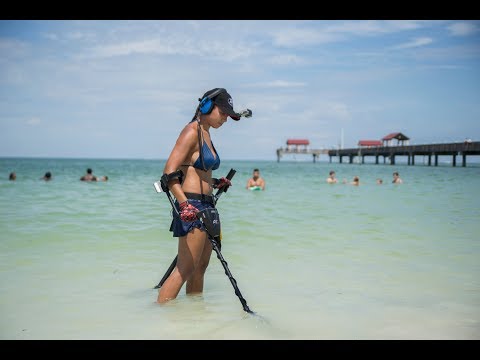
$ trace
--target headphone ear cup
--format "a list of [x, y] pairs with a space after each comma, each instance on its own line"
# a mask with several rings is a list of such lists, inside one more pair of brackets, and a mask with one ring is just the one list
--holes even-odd
[[202, 99], [200, 103], [200, 112], [203, 114], [210, 114], [213, 109], [214, 102], [208, 97], [206, 97]]

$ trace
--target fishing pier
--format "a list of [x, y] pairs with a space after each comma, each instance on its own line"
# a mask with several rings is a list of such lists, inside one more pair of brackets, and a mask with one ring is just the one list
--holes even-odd
[[418, 145], [407, 145], [387, 146], [385, 145], [361, 146], [357, 148], [328, 150], [329, 161], [332, 162], [332, 157], [338, 157], [341, 164], [344, 157], [348, 158], [348, 163], [353, 163], [356, 157], [358, 163], [364, 163], [366, 156], [375, 157], [375, 164], [379, 164], [379, 158], [382, 156], [384, 165], [388, 158], [390, 165], [395, 165], [395, 160], [397, 156], [408, 156], [407, 165], [415, 165], [415, 156], [428, 156], [428, 166], [432, 166], [432, 157], [434, 166], [438, 166], [438, 157], [441, 155], [452, 156], [452, 167], [457, 166], [457, 156], [461, 156], [461, 166], [465, 167], [467, 163], [467, 156], [472, 155], [480, 155], [480, 142], [465, 141], [456, 143], [445, 143]]
[[330, 150], [326, 149], [310, 149], [310, 143], [308, 139], [288, 139], [286, 143], [286, 148], [281, 147], [276, 150], [277, 158], [278, 163], [283, 155], [288, 154], [305, 154], [313, 156], [313, 162], [315, 163], [317, 158], [322, 154], [328, 155]]

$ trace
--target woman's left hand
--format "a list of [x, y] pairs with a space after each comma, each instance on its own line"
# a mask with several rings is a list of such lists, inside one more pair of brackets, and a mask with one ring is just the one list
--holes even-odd
[[214, 181], [213, 188], [220, 189], [226, 186], [232, 186], [232, 184], [230, 180], [224, 177], [219, 178], [221, 179], [213, 179]]

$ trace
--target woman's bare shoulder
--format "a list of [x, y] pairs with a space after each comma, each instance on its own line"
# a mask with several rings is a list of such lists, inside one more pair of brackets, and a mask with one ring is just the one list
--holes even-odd
[[180, 134], [187, 134], [188, 136], [195, 135], [196, 135], [197, 129], [197, 124], [194, 122], [192, 122], [185, 125]]
[[193, 123], [189, 123], [183, 128], [179, 135], [177, 142], [192, 142], [196, 141], [197, 137], [197, 132], [196, 125]]

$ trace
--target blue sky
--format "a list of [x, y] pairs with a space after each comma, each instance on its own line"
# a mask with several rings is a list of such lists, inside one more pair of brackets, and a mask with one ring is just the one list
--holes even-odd
[[413, 144], [462, 141], [467, 137], [480, 141], [480, 21], [440, 20], [421, 21], [407, 20], [388, 21], [350, 20], [303, 21], [247, 20], [209, 21], [205, 20], [67, 21], [0, 21], [0, 156], [13, 156], [166, 159], [182, 128], [192, 117], [200, 96], [213, 87], [225, 87], [232, 96], [236, 110], [247, 107], [253, 110], [253, 117], [237, 122], [230, 120], [220, 129], [211, 129], [212, 137], [222, 159], [272, 160], [276, 158], [275, 149], [284, 145], [287, 138], [308, 138], [313, 148], [332, 148], [339, 145], [343, 128], [345, 147], [355, 147], [359, 139], [380, 139], [388, 133], [399, 131], [410, 137]]

